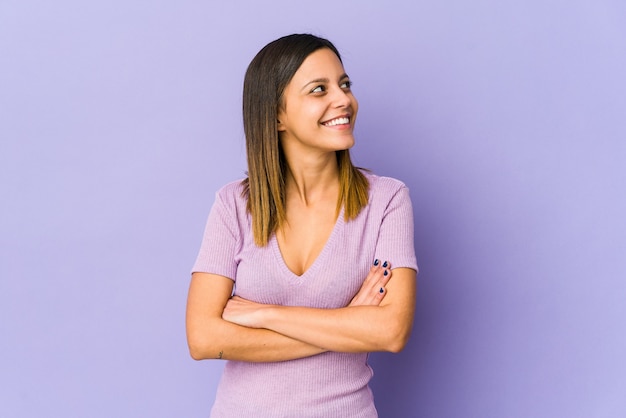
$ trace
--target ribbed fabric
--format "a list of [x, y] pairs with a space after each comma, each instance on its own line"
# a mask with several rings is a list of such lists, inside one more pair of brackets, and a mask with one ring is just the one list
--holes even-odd
[[[267, 246], [262, 248], [256, 247], [252, 235], [250, 217], [246, 211], [246, 201], [241, 196], [242, 187], [240, 182], [229, 183], [219, 191], [210, 213], [199, 253], [192, 271], [212, 273], [231, 278], [235, 281], [235, 293], [241, 297], [261, 303], [322, 308], [337, 308], [346, 306], [359, 289], [369, 270], [374, 259], [389, 260], [393, 268], [406, 267], [417, 270], [413, 238], [413, 214], [407, 186], [397, 180], [364, 172], [370, 184], [369, 202], [356, 219], [345, 223], [342, 211], [327, 243], [311, 267], [301, 277], [292, 273], [284, 262], [275, 237], [271, 238]], [[367, 354], [327, 352], [319, 355], [297, 360], [269, 363], [255, 363], [227, 361], [211, 414], [212, 418], [264, 417], [307, 418], [339, 417], [344, 418], [377, 418], [372, 393], [368, 385], [373, 373], [367, 362]]]

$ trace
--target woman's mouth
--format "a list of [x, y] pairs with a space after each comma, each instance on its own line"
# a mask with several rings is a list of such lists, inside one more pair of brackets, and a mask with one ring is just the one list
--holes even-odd
[[324, 122], [322, 122], [322, 125], [329, 127], [340, 125], [349, 125], [350, 123], [350, 117], [345, 116], [341, 116]]

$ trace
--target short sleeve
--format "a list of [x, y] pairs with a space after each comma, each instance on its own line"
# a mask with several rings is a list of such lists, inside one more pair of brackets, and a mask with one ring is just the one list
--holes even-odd
[[236, 256], [241, 241], [236, 214], [235, 202], [224, 195], [223, 191], [216, 193], [216, 199], [209, 214], [198, 255], [191, 272], [200, 272], [216, 274], [235, 280], [237, 269], [237, 263]]
[[412, 205], [409, 194], [409, 190], [406, 186], [402, 185], [391, 198], [384, 212], [377, 242], [375, 254], [377, 258], [390, 261], [392, 268], [404, 267], [414, 269], [417, 273], [418, 269], [415, 253], [414, 244], [414, 226]]

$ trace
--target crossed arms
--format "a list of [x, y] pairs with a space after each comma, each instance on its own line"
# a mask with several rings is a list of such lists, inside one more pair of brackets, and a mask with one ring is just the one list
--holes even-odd
[[398, 268], [391, 270], [378, 265], [371, 268], [363, 284], [348, 306], [336, 309], [325, 309], [261, 304], [237, 297], [232, 297], [233, 281], [227, 277], [206, 273], [193, 273], [188, 295], [186, 320], [187, 338], [191, 356], [195, 359], [228, 359], [255, 362], [269, 362], [289, 360], [311, 356], [327, 351], [348, 352], [365, 352], [380, 351], [399, 352], [407, 343], [413, 322], [416, 288], [416, 272], [408, 268]]

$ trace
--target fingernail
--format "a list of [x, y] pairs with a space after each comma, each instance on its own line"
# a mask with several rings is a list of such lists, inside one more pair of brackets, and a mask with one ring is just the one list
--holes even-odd
[[388, 266], [388, 262], [386, 261], [385, 261], [382, 266], [382, 267], [386, 268]]
[[388, 271], [386, 269], [384, 272], [384, 276], [387, 276], [388, 275]]
[[379, 262], [378, 258], [377, 260], [376, 258], [374, 261], [374, 266], [378, 266]]
[[382, 293], [380, 294], [384, 293], [384, 289], [381, 287], [379, 291], [379, 293]]

